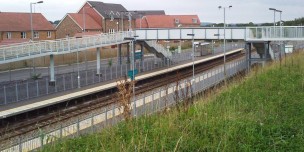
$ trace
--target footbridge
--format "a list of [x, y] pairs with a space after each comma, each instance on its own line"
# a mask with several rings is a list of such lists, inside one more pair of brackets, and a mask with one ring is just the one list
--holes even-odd
[[304, 26], [284, 26], [282, 27], [230, 27], [225, 30], [222, 28], [179, 28], [143, 29], [137, 29], [134, 31], [124, 32], [120, 32], [113, 34], [103, 34], [88, 36], [81, 38], [69, 38], [44, 41], [38, 41], [2, 46], [0, 46], [0, 64], [8, 63], [18, 61], [44, 56], [52, 55], [65, 54], [79, 51], [83, 51], [88, 49], [101, 47], [130, 42], [130, 40], [126, 40], [123, 38], [138, 35], [137, 40], [189, 40], [193, 38], [186, 34], [194, 34], [194, 40], [216, 40], [223, 39], [225, 34], [226, 40], [243, 40], [247, 42], [256, 42], [279, 41], [304, 41]]

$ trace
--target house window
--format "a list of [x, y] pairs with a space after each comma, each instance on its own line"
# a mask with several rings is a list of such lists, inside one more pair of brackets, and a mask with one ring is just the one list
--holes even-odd
[[197, 19], [195, 18], [193, 18], [192, 21], [193, 23], [197, 23]]
[[21, 32], [21, 37], [22, 39], [26, 39], [26, 32]]
[[175, 19], [175, 23], [178, 24], [179, 23], [179, 19]]
[[39, 32], [34, 32], [34, 38], [39, 38]]
[[6, 34], [7, 38], [7, 39], [11, 39], [11, 32], [7, 32], [7, 36]]
[[115, 32], [115, 30], [113, 29], [109, 29], [109, 33], [112, 34], [116, 33]]
[[47, 31], [47, 38], [51, 38], [51, 31]]

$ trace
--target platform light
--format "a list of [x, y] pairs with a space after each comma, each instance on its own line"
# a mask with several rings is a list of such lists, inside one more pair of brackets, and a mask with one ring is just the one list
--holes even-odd
[[[36, 2], [33, 3], [32, 1], [30, 4], [30, 21], [31, 35], [31, 41], [34, 41], [34, 35], [33, 24], [32, 9], [32, 5], [39, 4], [43, 3], [43, 1], [40, 1]], [[34, 59], [32, 59], [33, 65], [33, 72], [36, 76], [35, 64]]]
[[223, 33], [224, 39], [224, 82], [226, 86], [226, 79], [227, 75], [226, 70], [226, 8], [230, 9], [231, 8], [232, 8], [231, 4], [229, 7], [224, 7], [220, 6], [217, 8], [222, 9], [223, 7], [224, 13], [224, 35]]
[[[193, 82], [193, 87], [195, 82], [194, 80], [194, 76], [195, 72], [194, 71], [195, 71], [194, 64], [194, 48], [195, 50], [194, 42], [194, 38], [195, 34], [191, 33], [193, 34], [187, 34], [187, 36], [191, 36], [192, 38], [192, 62], [193, 66], [192, 64], [193, 70], [192, 80]], [[194, 86], [193, 89], [192, 90], [196, 89], [195, 88]]]

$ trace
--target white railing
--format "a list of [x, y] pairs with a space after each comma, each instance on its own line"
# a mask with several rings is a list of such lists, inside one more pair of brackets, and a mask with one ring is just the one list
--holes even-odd
[[247, 35], [246, 36], [246, 41], [256, 41], [260, 40], [267, 41], [277, 41], [300, 40], [304, 40], [304, 26], [281, 26], [283, 27], [278, 26], [274, 27], [273, 26], [270, 26], [266, 27], [247, 27], [246, 30]]
[[162, 54], [167, 58], [171, 60], [172, 60], [172, 52], [171, 52], [166, 49], [161, 45], [159, 44], [155, 41], [146, 41], [146, 42], [150, 47], [154, 47], [156, 51]]
[[28, 59], [40, 56], [45, 56], [51, 54], [63, 54], [72, 52], [81, 51], [87, 49], [96, 47], [107, 46], [123, 42], [125, 37], [130, 37], [134, 35], [132, 31], [128, 32], [121, 32], [114, 34], [101, 34], [79, 38], [72, 37], [68, 38], [60, 39], [45, 41], [30, 42], [10, 45], [0, 46], [0, 63], [7, 63], [22, 60]]

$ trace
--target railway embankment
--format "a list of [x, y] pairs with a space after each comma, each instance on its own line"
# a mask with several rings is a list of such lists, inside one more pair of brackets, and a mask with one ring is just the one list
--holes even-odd
[[78, 138], [63, 140], [44, 147], [41, 151], [304, 151], [304, 59], [304, 53], [300, 52], [289, 56], [280, 63], [279, 61], [274, 62], [263, 68], [259, 67], [252, 68], [250, 73], [244, 77], [235, 79], [231, 79], [228, 86], [220, 86], [203, 94], [202, 97], [197, 98], [193, 105], [186, 109], [182, 108], [179, 109], [174, 107], [169, 110], [153, 115], [140, 117], [126, 122], [122, 122], [116, 126], [105, 129], [95, 134], [82, 136]]

